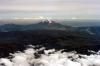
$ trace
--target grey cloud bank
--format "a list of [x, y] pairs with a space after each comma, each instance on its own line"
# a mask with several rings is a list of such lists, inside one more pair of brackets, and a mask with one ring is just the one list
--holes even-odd
[[[100, 1], [98, 0], [0, 0], [0, 17], [3, 18], [8, 18], [8, 16], [11, 17], [15, 17], [13, 16], [18, 17], [16, 16], [20, 17], [18, 16], [22, 17], [26, 16], [26, 17], [41, 16], [45, 16], [56, 17], [57, 19], [57, 16], [65, 18], [77, 17], [80, 18], [100, 18]], [[28, 11], [27, 14], [24, 12]], [[29, 14], [31, 13], [32, 15]], [[13, 11], [13, 15], [12, 13]], [[7, 13], [4, 13], [5, 12]]]

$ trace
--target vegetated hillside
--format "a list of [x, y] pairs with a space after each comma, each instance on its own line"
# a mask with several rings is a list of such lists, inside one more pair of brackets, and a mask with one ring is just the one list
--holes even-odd
[[31, 45], [29, 44], [36, 45], [40, 45], [45, 47], [49, 49], [49, 48], [64, 49], [68, 50], [69, 51], [73, 50], [77, 50], [78, 52], [83, 53], [87, 51], [87, 49], [98, 50], [98, 49], [100, 46], [100, 40], [96, 37], [95, 36], [85, 32], [77, 32], [73, 31], [57, 30], [29, 30], [27, 31], [18, 31], [4, 32], [0, 32], [0, 56], [4, 56], [9, 54], [9, 52], [12, 52], [25, 49], [26, 45]]
[[100, 26], [93, 26], [89, 27], [77, 27], [77, 31], [82, 31], [80, 32], [84, 31], [89, 32], [87, 33], [93, 34], [97, 36], [100, 36]]

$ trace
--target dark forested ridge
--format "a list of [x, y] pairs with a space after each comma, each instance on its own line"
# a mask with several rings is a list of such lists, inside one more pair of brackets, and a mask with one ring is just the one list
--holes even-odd
[[65, 49], [67, 51], [71, 51], [75, 50], [80, 53], [88, 53], [87, 50], [92, 50], [96, 51], [100, 49], [100, 27], [94, 27], [96, 26], [90, 27], [75, 27], [67, 26], [57, 23], [53, 21], [52, 22], [46, 21], [43, 22], [37, 23], [36, 24], [24, 25], [9, 24], [1, 25], [0, 28], [0, 54], [1, 58], [3, 56], [5, 56], [3, 57], [8, 56], [9, 53], [12, 53], [16, 51], [21, 51], [26, 48], [27, 45], [37, 45], [45, 47], [48, 49], [54, 48], [58, 50], [63, 49]]
[[[84, 53], [87, 49], [98, 50], [100, 43], [99, 36], [98, 38], [93, 35], [89, 34], [85, 32], [66, 31], [62, 30], [31, 30], [27, 31], [16, 31], [4, 32], [0, 32], [0, 56], [4, 56], [4, 54], [7, 55], [10, 53], [8, 52], [12, 52], [25, 49], [26, 45], [39, 45], [44, 46], [49, 49], [50, 48], [63, 49], [67, 49], [68, 51], [75, 50], [76, 50], [81, 53]], [[83, 51], [80, 51], [81, 50]]]

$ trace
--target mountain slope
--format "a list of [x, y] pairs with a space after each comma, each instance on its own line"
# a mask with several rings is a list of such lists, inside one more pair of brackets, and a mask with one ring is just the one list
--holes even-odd
[[0, 26], [0, 30], [1, 32], [14, 31], [19, 31], [32, 30], [40, 30], [44, 29], [51, 30], [64, 30], [72, 28], [69, 26], [65, 26], [61, 24], [57, 23], [54, 21], [48, 22], [50, 21], [46, 20], [44, 21], [42, 23], [42, 21], [39, 23], [27, 25], [23, 25], [9, 24], [2, 25]]

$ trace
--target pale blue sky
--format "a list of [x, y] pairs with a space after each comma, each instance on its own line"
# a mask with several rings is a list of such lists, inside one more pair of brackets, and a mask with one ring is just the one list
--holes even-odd
[[6, 18], [21, 17], [33, 17], [46, 16], [54, 18], [75, 18], [73, 17], [78, 18], [85, 18], [83, 19], [88, 18], [90, 19], [94, 18], [98, 18], [99, 20], [100, 16], [100, 0], [0, 0], [0, 18]]

